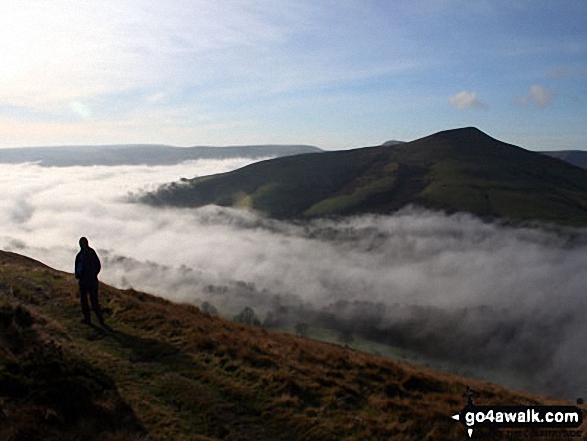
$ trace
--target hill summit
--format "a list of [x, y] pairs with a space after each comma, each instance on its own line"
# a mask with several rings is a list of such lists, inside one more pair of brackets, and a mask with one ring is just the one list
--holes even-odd
[[197, 207], [209, 204], [251, 208], [277, 218], [309, 218], [318, 216], [347, 215], [362, 213], [391, 213], [409, 204], [413, 204], [449, 212], [464, 211], [488, 218], [501, 218], [517, 221], [538, 220], [566, 224], [587, 224], [587, 171], [550, 157], [499, 141], [473, 127], [440, 132], [411, 142], [350, 150], [325, 152], [318, 155], [301, 155], [259, 162], [235, 171], [168, 184], [140, 199], [148, 204]]

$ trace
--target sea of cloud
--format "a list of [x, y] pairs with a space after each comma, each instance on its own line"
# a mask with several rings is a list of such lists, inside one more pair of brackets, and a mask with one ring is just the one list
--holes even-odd
[[290, 222], [267, 219], [255, 213], [211, 206], [198, 209], [156, 208], [131, 202], [133, 195], [170, 181], [234, 169], [252, 162], [247, 159], [194, 161], [172, 166], [109, 166], [49, 168], [31, 164], [0, 165], [0, 249], [17, 252], [37, 259], [54, 268], [71, 272], [79, 236], [87, 236], [103, 261], [102, 281], [123, 288], [131, 287], [183, 302], [210, 302], [229, 315], [249, 305], [262, 315], [284, 306], [334, 313], [340, 323], [392, 344], [409, 345], [432, 356], [451, 358], [486, 371], [517, 372], [509, 378], [487, 377], [541, 392], [571, 398], [587, 395], [587, 326], [587, 270], [587, 230], [537, 226], [524, 228], [485, 223], [467, 214], [447, 215], [411, 207], [392, 216], [366, 215], [340, 219], [320, 219], [307, 222]]

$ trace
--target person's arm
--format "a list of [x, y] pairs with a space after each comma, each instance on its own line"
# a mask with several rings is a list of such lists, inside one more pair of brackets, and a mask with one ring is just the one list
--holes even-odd
[[79, 280], [81, 276], [82, 270], [82, 259], [80, 258], [80, 254], [78, 254], [77, 256], [76, 254], [75, 265], [75, 278]]
[[96, 275], [98, 275], [100, 273], [101, 269], [101, 263], [99, 257], [98, 258], [97, 253], [94, 252], [95, 259], [96, 263]]

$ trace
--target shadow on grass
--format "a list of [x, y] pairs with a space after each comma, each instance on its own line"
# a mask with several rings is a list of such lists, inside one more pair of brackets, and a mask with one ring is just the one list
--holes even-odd
[[93, 329], [94, 333], [87, 337], [90, 340], [100, 340], [109, 338], [117, 342], [121, 348], [130, 352], [128, 360], [133, 363], [154, 363], [166, 365], [171, 367], [186, 366], [186, 365], [193, 366], [194, 362], [192, 358], [174, 345], [170, 343], [163, 342], [154, 338], [144, 337], [128, 333], [106, 324], [99, 326], [93, 324], [88, 326]]
[[132, 409], [118, 392], [115, 381], [108, 373], [52, 340], [43, 339], [34, 327], [35, 318], [26, 307], [7, 305], [0, 306], [0, 352], [11, 355], [0, 360], [0, 378], [1, 414], [11, 418], [0, 418], [0, 439], [12, 440], [21, 439], [104, 439], [113, 434], [125, 434], [132, 440], [147, 433]]

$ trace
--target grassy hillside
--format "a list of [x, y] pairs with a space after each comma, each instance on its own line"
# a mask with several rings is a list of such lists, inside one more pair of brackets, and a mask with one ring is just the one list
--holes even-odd
[[560, 151], [545, 151], [540, 153], [556, 158], [560, 159], [564, 161], [582, 168], [587, 169], [587, 151], [573, 150], [564, 150]]
[[545, 398], [514, 392], [493, 385], [444, 374], [329, 344], [243, 325], [207, 315], [194, 306], [176, 304], [133, 290], [123, 291], [101, 284], [101, 300], [110, 329], [81, 325], [74, 277], [15, 254], [0, 251], [0, 440], [218, 440], [434, 440], [465, 439], [464, 427], [449, 418], [464, 407], [467, 386], [474, 388], [476, 404], [524, 404], [551, 403]]
[[415, 204], [451, 212], [466, 211], [485, 217], [496, 217], [514, 220], [539, 220], [570, 224], [587, 224], [587, 171], [546, 156], [498, 141], [472, 127], [442, 132], [408, 143], [274, 159], [253, 164], [235, 171], [167, 185], [141, 199], [150, 204], [196, 207], [208, 204], [252, 208], [278, 218], [303, 218], [328, 215], [344, 215], [367, 212], [390, 213], [407, 204]]

